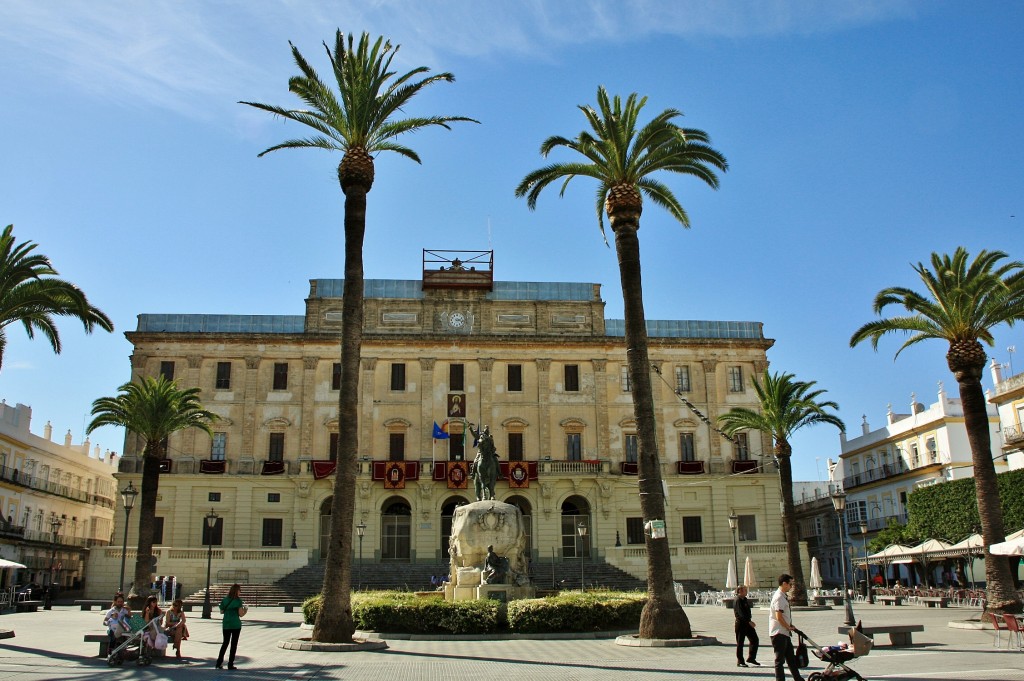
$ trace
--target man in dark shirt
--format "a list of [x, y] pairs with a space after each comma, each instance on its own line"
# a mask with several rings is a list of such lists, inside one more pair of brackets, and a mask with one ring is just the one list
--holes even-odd
[[[755, 624], [752, 620], [751, 601], [746, 598], [748, 588], [742, 584], [737, 590], [733, 607], [735, 616], [736, 652], [739, 667], [748, 667], [748, 665], [761, 666], [756, 657], [759, 644], [759, 639], [755, 629]], [[749, 639], [749, 655], [745, 663], [743, 653], [744, 639]]]

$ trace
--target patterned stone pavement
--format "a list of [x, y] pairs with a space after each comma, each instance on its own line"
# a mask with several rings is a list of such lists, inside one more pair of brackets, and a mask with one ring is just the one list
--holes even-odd
[[[281, 649], [277, 642], [309, 634], [300, 629], [301, 614], [285, 614], [278, 608], [253, 608], [245, 621], [235, 671], [217, 670], [213, 666], [220, 644], [220, 619], [204, 621], [194, 612], [189, 622], [192, 637], [184, 645], [185, 663], [162, 660], [145, 669], [130, 664], [112, 669], [96, 653], [96, 644], [82, 642], [83, 634], [102, 632], [102, 614], [59, 606], [49, 612], [0, 615], [0, 629], [14, 629], [16, 637], [0, 641], [0, 678], [19, 681], [117, 679], [304, 681], [348, 680], [387, 681], [450, 680], [506, 681], [528, 679], [646, 681], [687, 678], [711, 681], [756, 678], [773, 681], [770, 644], [757, 655], [765, 667], [737, 669], [732, 648], [732, 611], [708, 606], [685, 608], [696, 633], [718, 637], [722, 645], [691, 648], [620, 647], [610, 639], [467, 640], [413, 640], [388, 638], [388, 650], [371, 652], [325, 653]], [[949, 620], [978, 619], [977, 610], [856, 605], [856, 614], [868, 624], [922, 623], [925, 627], [912, 648], [892, 648], [885, 637], [870, 654], [849, 664], [868, 679], [933, 680], [1024, 681], [1024, 654], [1002, 647], [996, 650], [992, 631], [948, 627]], [[843, 609], [796, 612], [795, 623], [821, 645], [838, 641], [837, 626], [842, 625]], [[762, 637], [767, 623], [767, 611], [760, 612], [757, 621]], [[806, 675], [825, 666], [813, 658], [811, 668], [803, 671]]]

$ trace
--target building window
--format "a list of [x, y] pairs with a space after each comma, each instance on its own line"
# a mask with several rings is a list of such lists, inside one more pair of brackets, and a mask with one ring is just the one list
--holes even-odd
[[198, 519], [202, 528], [202, 546], [221, 546], [223, 542], [223, 533], [224, 517], [218, 517], [212, 529], [209, 527], [204, 516], [200, 515]]
[[523, 388], [522, 373], [522, 365], [518, 364], [508, 364], [507, 376], [508, 390], [510, 392], [522, 392]]
[[676, 391], [682, 393], [691, 391], [690, 370], [689, 366], [678, 366], [675, 368], [676, 384]]
[[749, 450], [748, 433], [734, 433], [734, 453], [736, 460], [743, 461], [749, 460]]
[[629, 370], [628, 366], [624, 364], [620, 368], [620, 380], [621, 388], [623, 392], [627, 392], [631, 390], [631, 383], [629, 374]]
[[680, 461], [687, 462], [692, 462], [696, 460], [695, 454], [694, 433], [687, 432], [679, 434], [680, 452]]
[[231, 362], [218, 362], [216, 370], [215, 389], [222, 390], [230, 389], [231, 377]]
[[626, 519], [626, 544], [645, 544], [644, 522], [642, 517], [631, 517]]
[[572, 365], [565, 365], [564, 370], [564, 391], [569, 392], [577, 392], [580, 390], [579, 373], [579, 366], [574, 364]]
[[268, 461], [283, 461], [284, 457], [285, 441], [285, 434], [282, 432], [275, 432], [269, 434]]
[[161, 545], [164, 540], [164, 517], [158, 517], [160, 516], [154, 518], [152, 540], [154, 546]]
[[332, 366], [332, 376], [331, 389], [335, 391], [339, 391], [341, 387], [341, 362], [335, 362]]
[[392, 391], [404, 391], [406, 388], [406, 365], [403, 363], [393, 363], [391, 366], [390, 389]]
[[636, 434], [626, 434], [624, 437], [624, 445], [625, 461], [631, 463], [637, 463], [638, 459], [638, 439]]
[[330, 461], [337, 461], [338, 457], [339, 441], [339, 433], [333, 432], [329, 434], [329, 438], [328, 457]]
[[168, 381], [174, 381], [175, 365], [175, 361], [161, 361], [160, 366], [160, 375], [164, 377]]
[[221, 492], [208, 492], [208, 502], [221, 502]]
[[449, 430], [450, 436], [448, 440], [449, 461], [463, 461], [465, 458], [465, 433], [463, 424], [456, 422], [449, 422]]
[[738, 541], [757, 541], [756, 520], [754, 515], [738, 515]]
[[571, 432], [566, 434], [566, 459], [570, 461], [578, 461], [582, 460], [581, 432]]
[[287, 390], [288, 384], [288, 363], [275, 363], [273, 372], [273, 390]]
[[728, 386], [729, 392], [744, 392], [742, 367], [736, 366], [730, 366], [728, 369]]
[[270, 492], [267, 496], [268, 503], [280, 503], [281, 499], [281, 494], [276, 492]]
[[400, 432], [389, 434], [389, 461], [403, 461], [405, 458], [405, 434]]
[[700, 516], [685, 516], [682, 518], [683, 536], [683, 543], [702, 543], [702, 520]]
[[508, 453], [509, 461], [522, 461], [524, 458], [524, 437], [522, 432], [513, 432], [508, 434]]
[[226, 440], [227, 434], [224, 432], [214, 432], [211, 445], [211, 460], [222, 461], [226, 459]]
[[464, 390], [465, 381], [464, 380], [464, 364], [451, 364], [449, 367], [449, 390], [460, 392]]
[[269, 547], [278, 547], [282, 546], [283, 523], [283, 519], [277, 518], [263, 518], [262, 545]]

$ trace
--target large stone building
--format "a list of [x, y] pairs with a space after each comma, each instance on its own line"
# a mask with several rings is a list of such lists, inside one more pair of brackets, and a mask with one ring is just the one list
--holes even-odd
[[0, 587], [9, 583], [49, 585], [52, 580], [65, 588], [76, 587], [87, 578], [86, 566], [90, 550], [110, 544], [116, 495], [114, 456], [109, 453], [101, 454], [97, 448], [90, 452], [90, 442], [74, 445], [70, 431], [58, 442], [52, 441], [52, 426], [46, 423], [41, 436], [31, 433], [32, 408], [22, 404], [11, 406], [3, 402], [0, 406], [0, 557], [25, 565], [25, 569], [0, 570]]
[[[490, 425], [506, 479], [498, 483], [498, 498], [518, 505], [527, 517], [533, 566], [590, 555], [645, 578], [645, 548], [637, 486], [637, 440], [626, 360], [623, 320], [605, 319], [599, 284], [493, 281], [491, 252], [424, 252], [423, 280], [367, 280], [361, 375], [356, 523], [366, 529], [358, 547], [364, 561], [445, 564], [452, 509], [474, 498], [466, 473], [473, 440], [464, 436], [469, 424]], [[128, 337], [134, 346], [131, 378], [163, 373], [185, 387], [199, 387], [204, 405], [221, 416], [212, 438], [194, 430], [172, 435], [160, 482], [156, 573], [177, 575], [187, 590], [204, 585], [208, 540], [212, 540], [215, 583], [245, 569], [251, 582], [265, 582], [325, 556], [336, 451], [342, 280], [312, 279], [303, 316], [143, 314]], [[784, 557], [778, 477], [767, 438], [741, 432], [736, 444], [717, 433], [708, 423], [733, 406], [757, 407], [751, 378], [766, 367], [767, 340], [759, 322], [648, 321], [651, 361], [660, 374], [654, 381], [659, 443], [668, 494], [668, 530], [676, 578], [697, 578], [722, 587], [734, 545], [727, 518], [737, 514], [740, 562], [750, 554], [768, 583]], [[119, 476], [121, 486], [140, 477], [140, 446], [129, 436]], [[204, 532], [204, 517], [212, 508], [218, 517], [212, 535]], [[111, 564], [121, 556], [119, 547], [96, 559]]]

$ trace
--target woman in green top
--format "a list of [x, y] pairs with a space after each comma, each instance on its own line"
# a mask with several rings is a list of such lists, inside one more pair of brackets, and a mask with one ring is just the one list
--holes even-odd
[[227, 668], [235, 669], [234, 661], [241, 628], [241, 617], [247, 609], [240, 597], [240, 584], [233, 584], [227, 595], [221, 602], [219, 608], [223, 616], [223, 641], [216, 665], [217, 668], [222, 668], [225, 651], [226, 651], [230, 642], [230, 651]]

